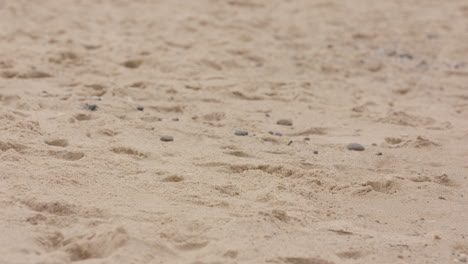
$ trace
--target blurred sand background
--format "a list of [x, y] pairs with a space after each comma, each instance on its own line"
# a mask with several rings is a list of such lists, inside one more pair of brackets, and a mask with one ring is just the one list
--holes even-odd
[[[2, 1], [0, 8], [0, 263], [15, 263], [275, 263], [284, 264], [377, 263], [452, 263], [468, 261], [468, 3], [464, 0], [347, 0], [192, 0], [99, 0]], [[345, 146], [353, 141], [364, 145], [365, 151], [349, 151]], [[277, 125], [278, 119], [291, 119], [292, 126]], [[162, 142], [160, 136], [173, 136], [174, 142]], [[234, 136], [236, 130], [248, 131], [248, 136]], [[88, 110], [88, 105], [98, 105], [95, 111]]]

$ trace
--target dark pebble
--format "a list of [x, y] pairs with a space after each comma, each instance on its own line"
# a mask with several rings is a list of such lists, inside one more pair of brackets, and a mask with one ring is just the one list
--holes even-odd
[[268, 131], [269, 134], [274, 135], [274, 132], [272, 131]]
[[167, 142], [174, 141], [174, 138], [171, 136], [163, 136], [159, 139], [162, 141]]
[[239, 130], [237, 132], [236, 130], [234, 134], [238, 136], [247, 136], [248, 134], [248, 132]]
[[381, 156], [384, 154], [382, 152], [378, 152], [377, 154], [376, 152], [376, 155]]
[[292, 144], [293, 142], [294, 141], [289, 141], [288, 146]]
[[277, 125], [290, 126], [294, 125], [293, 124], [293, 122], [291, 120], [287, 119], [281, 119], [277, 121]]
[[355, 143], [351, 143], [347, 145], [347, 149], [349, 150], [358, 151], [363, 151], [365, 150], [364, 146], [360, 145], [362, 144]]
[[318, 154], [318, 151], [313, 151], [314, 154]]
[[171, 120], [176, 122], [179, 121], [179, 118], [172, 118]]
[[411, 59], [415, 58], [410, 54], [402, 54], [401, 53], [400, 58], [405, 59], [413, 60]]
[[278, 132], [276, 132], [275, 135], [278, 136], [282, 136], [282, 133]]
[[97, 105], [93, 105], [95, 104], [89, 105], [88, 103], [87, 108], [92, 111], [98, 110], [97, 109]]
[[311, 138], [307, 137], [303, 139], [306, 141], [310, 141], [310, 139]]
[[143, 111], [144, 109], [145, 108], [140, 106], [138, 107], [137, 108], [138, 111]]

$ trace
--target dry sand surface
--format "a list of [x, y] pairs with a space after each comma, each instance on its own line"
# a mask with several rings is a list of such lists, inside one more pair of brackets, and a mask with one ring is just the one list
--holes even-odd
[[[468, 261], [468, 6], [467, 0], [224, 0], [99, 0], [2, 0], [0, 6], [0, 263], [84, 263], [261, 263], [288, 264], [375, 263], [460, 263]], [[349, 151], [346, 144], [354, 142], [364, 145], [365, 151]], [[239, 129], [249, 133], [243, 137], [233, 134]], [[174, 141], [162, 141], [161, 136], [171, 136]]]

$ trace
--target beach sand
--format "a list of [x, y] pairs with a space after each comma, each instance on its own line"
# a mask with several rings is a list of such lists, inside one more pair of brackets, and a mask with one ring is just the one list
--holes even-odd
[[[468, 3], [464, 0], [377, 1], [373, 0], [227, 0], [91, 1], [53, 0], [35, 1], [0, 1], [0, 264], [49, 263], [254, 263], [299, 264], [362, 263], [457, 263], [468, 262]], [[364, 151], [347, 150], [348, 143], [362, 144]], [[237, 136], [235, 131], [245, 131], [249, 135]]]

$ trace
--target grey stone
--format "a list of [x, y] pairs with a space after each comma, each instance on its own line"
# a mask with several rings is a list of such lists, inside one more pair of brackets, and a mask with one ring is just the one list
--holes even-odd
[[247, 131], [237, 130], [234, 134], [238, 136], [247, 136], [248, 134], [248, 132]]
[[358, 143], [351, 143], [347, 145], [347, 149], [349, 150], [356, 151], [363, 151], [365, 150], [364, 146]]
[[88, 104], [87, 107], [89, 110], [93, 111], [97, 110], [98, 106], [94, 104]]
[[411, 60], [415, 57], [413, 55], [409, 54], [402, 54], [401, 53], [400, 58], [404, 59], [408, 59]]

